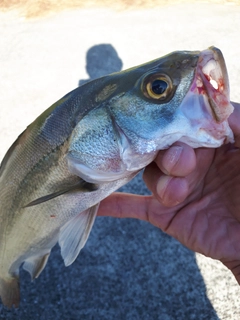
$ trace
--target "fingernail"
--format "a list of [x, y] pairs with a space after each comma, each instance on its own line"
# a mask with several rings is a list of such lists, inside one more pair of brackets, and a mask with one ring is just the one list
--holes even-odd
[[174, 167], [178, 161], [180, 157], [183, 150], [183, 147], [181, 146], [172, 146], [168, 151], [166, 155], [165, 161], [165, 169], [169, 172], [171, 172]]
[[156, 188], [159, 199], [163, 205], [170, 207], [175, 206], [180, 203], [180, 201], [171, 195], [171, 191], [169, 194], [169, 190], [167, 191], [169, 184], [173, 178], [174, 177], [168, 176], [162, 176], [158, 181]]
[[160, 178], [157, 183], [156, 190], [158, 195], [160, 199], [164, 202], [164, 197], [166, 189], [172, 178], [173, 177], [167, 176], [164, 176], [160, 177]]

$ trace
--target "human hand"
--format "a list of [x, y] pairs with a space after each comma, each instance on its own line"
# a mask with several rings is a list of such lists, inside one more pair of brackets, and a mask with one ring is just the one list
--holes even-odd
[[194, 251], [199, 252], [211, 258], [219, 260], [231, 270], [240, 285], [240, 163], [240, 124], [240, 104], [234, 103], [235, 108], [234, 113], [230, 117], [229, 122], [235, 136], [235, 145], [229, 144], [216, 149], [199, 148], [194, 150], [185, 144], [178, 142], [167, 150], [159, 152], [156, 160], [145, 169], [144, 179], [148, 187], [152, 192], [153, 196], [140, 196], [121, 193], [115, 193], [101, 202], [98, 215], [108, 215], [120, 218], [136, 218], [148, 221], [174, 237], [187, 247]]

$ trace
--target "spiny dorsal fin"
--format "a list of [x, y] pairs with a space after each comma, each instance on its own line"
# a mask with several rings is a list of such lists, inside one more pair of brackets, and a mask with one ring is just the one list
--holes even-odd
[[85, 244], [87, 240], [93, 225], [97, 212], [99, 204], [98, 204], [82, 212], [73, 218], [64, 225], [60, 230], [59, 240], [59, 244], [61, 248], [61, 254], [64, 260], [65, 265], [68, 266], [72, 264]]
[[49, 194], [34, 200], [24, 206], [24, 208], [34, 206], [50, 200], [66, 193], [79, 191], [80, 192], [89, 192], [96, 191], [98, 188], [99, 187], [95, 184], [87, 182], [81, 179], [78, 183], [71, 186], [63, 187], [64, 188], [51, 194]]

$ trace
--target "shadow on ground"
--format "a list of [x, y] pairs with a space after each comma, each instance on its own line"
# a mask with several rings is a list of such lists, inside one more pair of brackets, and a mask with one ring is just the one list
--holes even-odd
[[[87, 244], [71, 267], [65, 268], [58, 245], [54, 249], [47, 265], [38, 279], [31, 283], [29, 276], [26, 272], [21, 271], [21, 304], [19, 310], [0, 309], [0, 319], [43, 320], [86, 319], [97, 320], [124, 319], [135, 320], [157, 319], [166, 320], [207, 319], [212, 320], [219, 319], [206, 295], [206, 288], [195, 259], [195, 254], [184, 247], [176, 241], [148, 223], [130, 219], [115, 219], [107, 217], [102, 217], [97, 219]], [[119, 71], [122, 67], [122, 62], [114, 48], [109, 44], [103, 44], [90, 48], [87, 55], [87, 69], [90, 80], [79, 80], [80, 84], [111, 72]], [[127, 192], [142, 194], [148, 193], [140, 174], [131, 182], [120, 190]]]
[[86, 57], [86, 70], [89, 76], [89, 79], [85, 79], [79, 80], [79, 86], [84, 84], [92, 80], [106, 75], [115, 72], [121, 71], [123, 64], [117, 53], [117, 52], [111, 44], [101, 44], [91, 47], [88, 51]]

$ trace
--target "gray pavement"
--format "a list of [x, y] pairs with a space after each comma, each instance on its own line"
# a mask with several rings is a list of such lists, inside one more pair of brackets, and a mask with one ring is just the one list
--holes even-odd
[[[62, 12], [42, 19], [26, 20], [15, 12], [0, 13], [0, 137], [1, 141], [0, 160], [10, 145], [31, 121], [46, 108], [66, 93], [90, 78], [136, 65], [154, 59], [174, 50], [202, 50], [214, 44], [223, 51], [229, 71], [232, 99], [240, 102], [240, 92], [238, 82], [240, 78], [240, 36], [240, 7], [235, 5], [214, 5], [204, 4], [166, 6], [147, 10], [116, 11], [105, 9], [78, 10]], [[190, 319], [240, 319], [240, 289], [230, 273], [220, 263], [189, 251], [175, 240], [149, 224], [129, 219], [120, 220], [103, 217], [97, 219], [87, 244], [73, 265], [65, 269], [58, 247], [54, 249], [46, 268], [37, 280], [31, 283], [27, 272], [21, 271], [21, 290], [22, 300], [19, 310], [8, 310], [0, 305], [0, 319], [56, 319], [135, 319], [185, 320]], [[128, 185], [123, 188], [124, 191], [143, 194], [148, 192], [139, 175]]]

